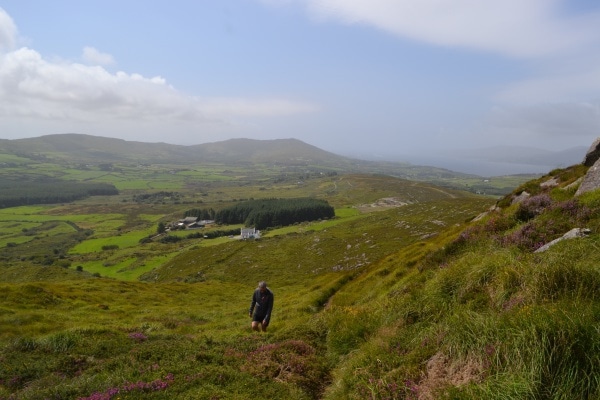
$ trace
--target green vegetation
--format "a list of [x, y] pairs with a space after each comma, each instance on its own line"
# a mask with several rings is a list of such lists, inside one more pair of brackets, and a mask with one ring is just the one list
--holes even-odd
[[[517, 184], [507, 197], [499, 200], [442, 187], [375, 174], [314, 174], [298, 183], [298, 176], [286, 177], [290, 164], [278, 168], [255, 165], [242, 168], [211, 167], [187, 169], [178, 189], [127, 189], [114, 196], [94, 196], [64, 204], [0, 209], [0, 362], [0, 398], [31, 399], [203, 398], [212, 399], [541, 399], [600, 398], [600, 296], [599, 244], [600, 194], [594, 191], [576, 198], [570, 185], [586, 172], [579, 166], [554, 171], [533, 181]], [[189, 210], [222, 210], [244, 204], [249, 199], [309, 198], [327, 201], [336, 211], [332, 218], [266, 229], [260, 239], [243, 241], [227, 236], [211, 239], [211, 232], [239, 232], [241, 224], [171, 231], [165, 228]], [[276, 295], [273, 319], [267, 334], [251, 333], [247, 311], [255, 283], [264, 278]], [[135, 177], [134, 168], [111, 162], [102, 178], [114, 184], [128, 167], [130, 182], [146, 180], [146, 188], [160, 186], [165, 175], [155, 174], [156, 180]], [[560, 242], [543, 253], [534, 250], [574, 228], [590, 228], [590, 236]], [[525, 191], [532, 196], [514, 205], [511, 199]], [[71, 176], [55, 163], [45, 171]], [[217, 181], [207, 169], [229, 176]], [[540, 185], [554, 177], [558, 186]]]
[[300, 222], [311, 221], [330, 218], [335, 215], [334, 208], [328, 204], [326, 200], [309, 198], [294, 198], [290, 199], [263, 199], [246, 201], [224, 209], [220, 210], [214, 215], [214, 219], [221, 224], [239, 224], [243, 223], [246, 226], [254, 226], [258, 229], [264, 229], [270, 227], [285, 226]]
[[0, 208], [14, 207], [26, 205], [59, 203], [64, 202], [69, 202], [96, 195], [114, 195], [119, 194], [117, 190], [112, 184], [102, 183], [87, 183], [63, 181], [56, 180], [52, 181], [45, 180], [41, 181], [28, 181], [8, 179], [0, 179]]

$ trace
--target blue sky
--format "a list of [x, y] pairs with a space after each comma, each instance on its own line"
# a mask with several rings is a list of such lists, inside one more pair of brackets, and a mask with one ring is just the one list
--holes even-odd
[[389, 158], [460, 154], [459, 150], [498, 146], [530, 146], [550, 150], [590, 145], [600, 132], [600, 2], [589, 0], [248, 0], [149, 1], [5, 0], [0, 6], [0, 138], [9, 139], [72, 132], [150, 142], [197, 144], [241, 137], [260, 139], [295, 138], [337, 154]]

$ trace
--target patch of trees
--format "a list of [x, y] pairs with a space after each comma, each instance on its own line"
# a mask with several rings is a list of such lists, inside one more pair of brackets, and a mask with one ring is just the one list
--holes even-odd
[[210, 208], [208, 209], [192, 209], [185, 211], [184, 216], [184, 218], [189, 217], [197, 217], [198, 220], [213, 220], [215, 217], [215, 213], [214, 209]]
[[70, 202], [96, 195], [115, 195], [119, 193], [114, 185], [106, 183], [93, 183], [85, 182], [48, 180], [42, 181], [18, 181], [6, 179], [0, 179], [0, 208], [4, 208], [27, 205], [61, 203]]
[[162, 243], [176, 243], [182, 240], [182, 238], [178, 236], [171, 235], [167, 235], [162, 237], [161, 237], [159, 241]]
[[148, 204], [153, 203], [160, 203], [168, 201], [173, 202], [178, 202], [182, 199], [183, 195], [177, 192], [161, 191], [154, 193], [147, 193], [137, 194], [133, 196], [133, 201], [139, 203], [144, 203]]
[[327, 201], [313, 198], [293, 198], [291, 199], [267, 199], [251, 200], [220, 210], [216, 213], [214, 218], [217, 223], [222, 224], [238, 224], [242, 223], [246, 226], [253, 226], [259, 229], [278, 226], [285, 226], [300, 222], [331, 218], [334, 216], [334, 209]]

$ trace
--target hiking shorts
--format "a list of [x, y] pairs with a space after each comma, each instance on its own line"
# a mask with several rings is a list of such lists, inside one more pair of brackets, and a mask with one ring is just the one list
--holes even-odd
[[262, 315], [254, 314], [253, 317], [252, 321], [262, 323], [266, 316]]

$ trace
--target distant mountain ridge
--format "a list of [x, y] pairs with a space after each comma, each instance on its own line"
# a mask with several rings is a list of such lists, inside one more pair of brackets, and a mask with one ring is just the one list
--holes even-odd
[[[485, 161], [471, 161], [464, 157], [463, 162], [469, 164], [469, 168], [460, 168], [465, 165], [448, 163], [432, 154], [428, 159], [415, 158], [393, 161], [361, 159], [335, 154], [293, 138], [265, 140], [247, 139], [241, 138], [195, 145], [179, 145], [164, 143], [151, 143], [82, 134], [68, 133], [21, 139], [0, 139], [0, 154], [16, 156], [36, 162], [92, 164], [107, 163], [193, 165], [203, 164], [242, 165], [260, 164], [342, 172], [383, 174], [410, 180], [433, 182], [438, 185], [456, 187], [460, 178], [475, 179], [482, 177], [522, 174], [526, 175], [531, 172], [518, 171], [518, 164], [511, 173], [497, 173], [477, 167], [485, 165]], [[27, 165], [26, 161], [14, 165]]]
[[329, 165], [333, 163], [348, 162], [347, 158], [325, 151], [296, 139], [257, 140], [249, 139], [231, 139], [226, 141], [187, 146], [162, 143], [150, 143], [80, 134], [56, 134], [32, 138], [9, 140], [0, 140], [0, 149], [16, 154], [35, 154], [60, 159], [76, 160], [83, 162], [121, 162], [125, 161], [136, 162], [162, 162], [180, 164], [195, 162], [244, 163], [296, 163], [311, 162]]

